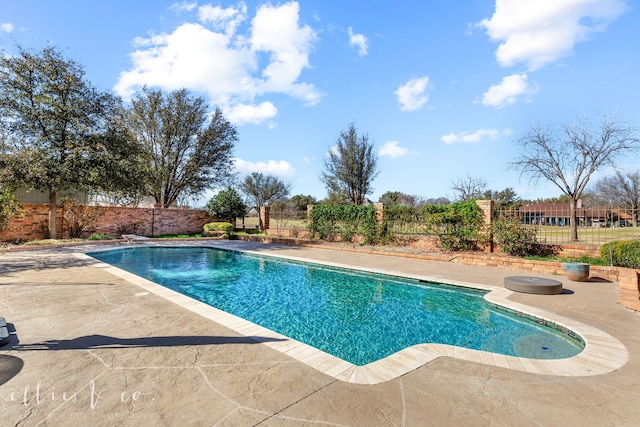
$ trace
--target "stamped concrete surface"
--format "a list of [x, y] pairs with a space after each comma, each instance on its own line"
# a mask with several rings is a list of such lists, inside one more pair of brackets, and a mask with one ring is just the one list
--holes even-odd
[[[422, 426], [426, 425], [555, 426], [640, 426], [640, 315], [617, 305], [617, 284], [601, 281], [571, 282], [562, 276], [536, 275], [562, 281], [566, 292], [558, 295], [511, 294], [510, 300], [566, 316], [605, 331], [624, 344], [630, 355], [626, 364], [611, 373], [596, 376], [572, 377], [533, 374], [446, 357], [438, 358], [398, 378], [376, 385], [352, 384], [333, 378], [299, 361], [143, 289], [74, 254], [91, 247], [75, 247], [0, 254], [0, 315], [6, 318], [12, 335], [10, 344], [0, 348], [0, 426], [112, 426], [199, 426], [210, 425], [233, 426]], [[215, 242], [220, 246], [341, 264], [500, 286], [506, 276], [526, 275], [522, 272], [325, 249], [288, 247], [237, 242]]]

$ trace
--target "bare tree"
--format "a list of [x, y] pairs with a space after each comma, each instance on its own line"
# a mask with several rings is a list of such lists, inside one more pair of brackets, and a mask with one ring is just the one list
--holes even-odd
[[543, 177], [558, 187], [570, 200], [570, 241], [578, 241], [576, 206], [593, 173], [604, 166], [611, 166], [619, 156], [635, 151], [640, 147], [640, 140], [637, 136], [637, 128], [620, 123], [609, 117], [604, 117], [595, 130], [585, 118], [553, 128], [539, 124], [535, 125], [519, 139], [524, 153], [509, 165], [520, 170], [521, 175], [528, 175], [532, 181], [536, 182]]
[[462, 178], [452, 184], [452, 188], [457, 194], [456, 201], [467, 202], [476, 199], [481, 198], [486, 188], [486, 182], [482, 179], [469, 176]]
[[605, 177], [596, 182], [595, 186], [594, 197], [597, 201], [612, 205], [626, 206], [632, 209], [632, 219], [634, 227], [638, 226], [638, 218], [640, 207], [640, 171], [623, 173], [617, 170], [615, 175]]
[[335, 147], [328, 152], [329, 157], [325, 162], [325, 171], [321, 175], [321, 179], [326, 185], [330, 198], [338, 198], [345, 195], [353, 204], [360, 205], [364, 202], [365, 196], [373, 191], [371, 184], [378, 174], [377, 158], [373, 150], [373, 143], [369, 143], [367, 134], [358, 136], [355, 124], [351, 123], [347, 131], [342, 131]]

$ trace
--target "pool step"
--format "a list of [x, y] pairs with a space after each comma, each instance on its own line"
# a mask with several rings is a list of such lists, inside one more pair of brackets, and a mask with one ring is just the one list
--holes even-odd
[[3, 346], [9, 343], [10, 337], [6, 322], [4, 318], [0, 316], [0, 346]]

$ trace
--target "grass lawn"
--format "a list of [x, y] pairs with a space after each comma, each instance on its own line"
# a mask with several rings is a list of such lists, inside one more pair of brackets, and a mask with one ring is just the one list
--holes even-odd
[[[587, 227], [578, 227], [578, 242], [583, 244], [598, 245], [612, 241], [621, 240], [634, 240], [640, 238], [640, 227], [605, 228]], [[543, 243], [570, 243], [570, 231], [568, 226], [539, 226], [537, 229], [537, 236], [539, 241]]]

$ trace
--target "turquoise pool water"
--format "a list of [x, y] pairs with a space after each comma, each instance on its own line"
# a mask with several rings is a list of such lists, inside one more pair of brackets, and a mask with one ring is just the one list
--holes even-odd
[[317, 348], [356, 365], [362, 365], [378, 360], [412, 345], [423, 343], [439, 343], [528, 358], [551, 359], [571, 357], [583, 350], [584, 344], [562, 332], [487, 304], [481, 291], [413, 280], [259, 256], [230, 251], [206, 248], [178, 248], [144, 247], [89, 253], [92, 257], [130, 272], [220, 309]]

